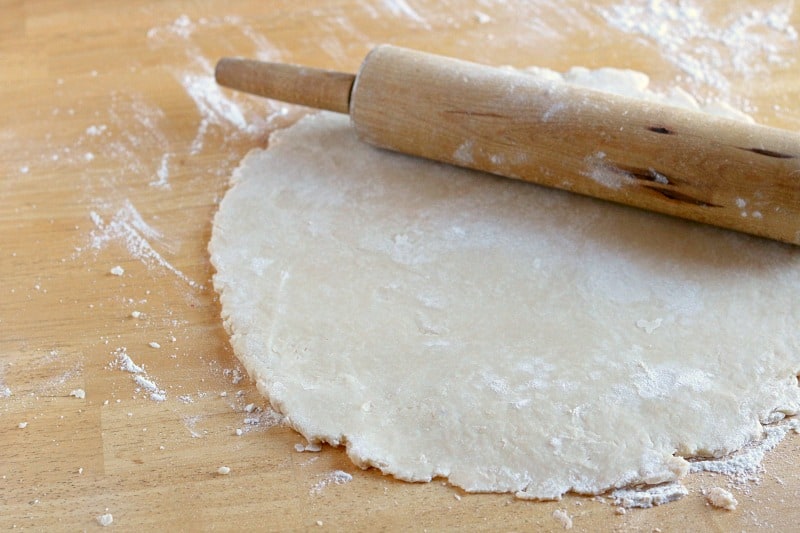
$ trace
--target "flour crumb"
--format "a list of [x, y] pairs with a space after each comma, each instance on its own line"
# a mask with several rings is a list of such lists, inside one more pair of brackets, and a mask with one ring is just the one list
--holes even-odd
[[678, 482], [671, 482], [642, 488], [625, 488], [614, 490], [611, 495], [615, 505], [627, 508], [650, 508], [654, 506], [666, 504], [680, 499], [688, 494], [688, 490], [683, 485]]
[[142, 367], [136, 365], [128, 354], [125, 347], [121, 347], [114, 352], [116, 356], [116, 362], [114, 363], [120, 370], [131, 373], [141, 373], [144, 371]]
[[135, 319], [140, 319], [138, 318], [142, 317], [142, 313], [139, 311], [135, 310], [131, 312], [130, 316]]
[[732, 493], [727, 490], [720, 487], [715, 487], [703, 492], [707, 502], [714, 507], [732, 511], [736, 510], [738, 503]]
[[161, 346], [158, 342], [152, 341], [147, 344], [152, 348], [157, 349], [161, 348]]
[[300, 443], [296, 443], [294, 446], [295, 451], [299, 453], [299, 452], [303, 452], [305, 451], [305, 447], [304, 445]]
[[125, 271], [120, 265], [117, 265], [110, 269], [110, 274], [117, 276], [121, 276], [123, 275]]
[[222, 475], [229, 475], [231, 471], [230, 467], [224, 466], [220, 466], [217, 470], [217, 474]]
[[102, 134], [102, 133], [106, 131], [107, 127], [106, 125], [93, 125], [88, 127], [85, 131], [86, 134], [90, 136], [98, 136]]
[[18, 428], [21, 429], [25, 429], [27, 427], [28, 423], [29, 422], [21, 422], [18, 424]]
[[98, 516], [96, 518], [97, 523], [101, 526], [105, 527], [110, 526], [113, 522], [113, 517], [111, 513], [106, 513]]
[[561, 524], [564, 529], [572, 529], [573, 525], [572, 519], [569, 515], [566, 510], [556, 509], [551, 516], [555, 519]]
[[158, 402], [162, 402], [166, 400], [166, 394], [164, 390], [160, 389], [156, 383], [140, 375], [135, 375], [133, 378], [137, 385], [149, 392], [151, 399]]
[[492, 19], [491, 16], [485, 13], [479, 11], [475, 11], [473, 15], [474, 20], [479, 24], [485, 24], [491, 22]]
[[615, 512], [616, 515], [623, 515], [627, 514], [626, 508], [619, 506], [617, 507], [616, 507], [614, 512]]
[[312, 495], [319, 494], [330, 484], [342, 485], [350, 482], [354, 478], [350, 474], [341, 470], [336, 470], [326, 475], [318, 482], [313, 486], [309, 492]]
[[249, 403], [244, 407], [244, 411], [248, 413], [252, 413], [256, 408], [255, 404], [253, 403]]
[[460, 500], [462, 499], [460, 495], [456, 494], [454, 494], [454, 498], [458, 501], [462, 501]]
[[239, 383], [243, 378], [243, 376], [241, 372], [238, 368], [234, 368], [232, 371], [232, 378], [231, 383], [235, 385]]
[[78, 468], [77, 472], [80, 476], [82, 474], [84, 469], [81, 466], [80, 468]]
[[321, 520], [317, 520], [316, 523], [316, 525], [321, 527], [322, 525], [323, 527], [323, 521]]
[[243, 430], [240, 428], [236, 428], [234, 432], [235, 435], [238, 436], [242, 436], [243, 434]]
[[79, 389], [72, 390], [69, 394], [69, 396], [74, 397], [78, 399], [85, 399], [86, 394], [84, 390], [79, 388]]

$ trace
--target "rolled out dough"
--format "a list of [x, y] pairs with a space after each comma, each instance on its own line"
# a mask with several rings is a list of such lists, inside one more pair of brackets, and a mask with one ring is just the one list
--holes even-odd
[[215, 219], [210, 249], [224, 319], [236, 354], [264, 394], [309, 441], [344, 445], [353, 462], [406, 480], [425, 481], [441, 476], [468, 491], [514, 492], [522, 498], [551, 499], [568, 492], [599, 493], [613, 487], [671, 481], [687, 473], [687, 457], [722, 456], [761, 436], [762, 425], [800, 409], [800, 249], [558, 192], [373, 149], [357, 142], [345, 117], [322, 112], [272, 137], [269, 150], [251, 152], [235, 173]]

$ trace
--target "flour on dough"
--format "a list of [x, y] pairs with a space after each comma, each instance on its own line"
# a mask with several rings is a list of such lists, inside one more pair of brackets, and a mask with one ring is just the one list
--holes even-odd
[[439, 476], [468, 491], [513, 492], [523, 499], [554, 499], [569, 491], [594, 494], [616, 487], [673, 482], [688, 472], [687, 457], [720, 457], [762, 436], [762, 423], [799, 412], [800, 351], [800, 249], [556, 191], [377, 150], [356, 141], [347, 117], [321, 112], [272, 137], [269, 149], [250, 152], [239, 168], [215, 218], [210, 249], [224, 320], [234, 351], [273, 406], [309, 441], [344, 445], [353, 462], [406, 480], [427, 481]]

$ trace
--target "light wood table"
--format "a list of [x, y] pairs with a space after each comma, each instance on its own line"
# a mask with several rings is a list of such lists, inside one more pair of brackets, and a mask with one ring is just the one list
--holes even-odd
[[[522, 502], [508, 495], [468, 495], [443, 483], [409, 484], [353, 467], [340, 449], [298, 453], [294, 447], [303, 440], [288, 428], [275, 426], [253, 384], [239, 372], [222, 327], [206, 248], [214, 212], [233, 168], [250, 148], [265, 146], [270, 132], [295, 121], [304, 111], [218, 90], [210, 75], [213, 63], [222, 55], [250, 56], [353, 71], [373, 44], [388, 42], [494, 64], [547, 66], [562, 70], [574, 64], [623, 66], [648, 71], [662, 88], [682, 74], [674, 52], [665, 55], [666, 37], [648, 36], [646, 27], [624, 32], [611, 27], [599, 9], [645, 2], [529, 2], [319, 1], [104, 2], [0, 0], [0, 347], [0, 529], [77, 530], [99, 528], [95, 516], [112, 513], [113, 527], [125, 530], [336, 529], [423, 529], [560, 530], [552, 511], [566, 508], [577, 530], [753, 530], [762, 526], [785, 530], [798, 527], [799, 437], [788, 437], [768, 458], [761, 482], [735, 492], [741, 506], [733, 513], [709, 509], [698, 490], [727, 482], [707, 475], [687, 480], [692, 493], [677, 504], [617, 516], [611, 506], [573, 495], [559, 502]], [[747, 104], [760, 121], [787, 128], [800, 129], [800, 46], [791, 37], [764, 30], [778, 60], [754, 71], [761, 55], [728, 58], [723, 49], [720, 69], [733, 84], [723, 95], [735, 104]], [[700, 21], [708, 27], [730, 27], [748, 9], [744, 2], [696, 2], [705, 6]], [[684, 39], [675, 45], [689, 57], [711, 58], [701, 47], [718, 38], [685, 31], [664, 19]], [[144, 382], [114, 365], [122, 348], [167, 399], [152, 400]], [[683, 85], [707, 96], [715, 91], [683, 74]], [[349, 484], [329, 483], [335, 469], [353, 474]], [[751, 2], [764, 11], [779, 9], [771, 1]], [[789, 10], [792, 27], [800, 27], [800, 12]], [[727, 60], [739, 60], [739, 69], [726, 70]], [[231, 468], [229, 476], [215, 473], [222, 464]], [[69, 395], [76, 389], [85, 390], [85, 399]]]

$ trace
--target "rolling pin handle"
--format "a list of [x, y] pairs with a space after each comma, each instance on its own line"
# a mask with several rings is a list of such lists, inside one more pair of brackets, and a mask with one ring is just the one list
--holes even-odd
[[350, 95], [356, 76], [348, 73], [283, 64], [236, 58], [221, 58], [215, 67], [215, 76], [217, 83], [233, 89], [285, 102], [347, 114], [350, 106]]

